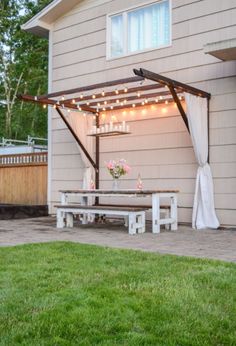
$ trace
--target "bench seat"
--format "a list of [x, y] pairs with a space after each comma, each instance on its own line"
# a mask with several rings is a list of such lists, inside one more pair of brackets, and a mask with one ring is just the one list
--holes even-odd
[[130, 207], [124, 206], [112, 206], [108, 205], [104, 206], [98, 205], [89, 206], [74, 204], [68, 205], [54, 205], [57, 209], [57, 228], [73, 227], [73, 215], [80, 214], [91, 214], [114, 215], [118, 215], [127, 217], [128, 221], [128, 226], [129, 234], [144, 233], [145, 231], [145, 209], [140, 207], [128, 206]]

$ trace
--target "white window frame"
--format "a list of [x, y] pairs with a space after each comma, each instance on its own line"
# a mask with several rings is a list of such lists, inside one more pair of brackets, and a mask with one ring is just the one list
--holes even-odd
[[[169, 10], [170, 24], [169, 22], [170, 28], [169, 27], [170, 36], [170, 40], [169, 44], [162, 45], [157, 47], [149, 48], [141, 50], [138, 50], [134, 52], [128, 52], [128, 34], [127, 27], [128, 21], [127, 16], [129, 12], [139, 9], [147, 7], [151, 5], [163, 2], [167, 1], [166, 0], [162, 0], [156, 1], [151, 0], [151, 1], [146, 2], [139, 5], [133, 6], [120, 11], [107, 14], [106, 19], [106, 60], [113, 60], [123, 58], [129, 56], [143, 53], [155, 50], [157, 50], [165, 48], [172, 46], [172, 0], [169, 0]], [[111, 18], [116, 15], [121, 15], [123, 16], [124, 24], [123, 39], [124, 47], [124, 53], [118, 56], [111, 57]]]

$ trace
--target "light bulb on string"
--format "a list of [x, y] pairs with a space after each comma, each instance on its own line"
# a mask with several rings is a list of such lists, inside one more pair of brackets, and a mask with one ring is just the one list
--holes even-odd
[[83, 113], [84, 118], [86, 115], [86, 113]]
[[62, 95], [61, 100], [64, 101], [65, 99], [64, 95], [63, 97]]
[[75, 104], [75, 99], [73, 99], [72, 102], [72, 104]]
[[120, 102], [118, 98], [116, 101], [116, 103], [119, 103]]
[[102, 94], [103, 98], [105, 95], [105, 91], [103, 90], [101, 94]]
[[169, 103], [167, 99], [165, 102], [166, 105]]
[[93, 93], [92, 98], [95, 99], [96, 97], [95, 93], [94, 95]]
[[56, 104], [55, 105], [54, 103], [53, 108], [56, 109]]
[[104, 105], [107, 105], [107, 101], [104, 101]]
[[128, 88], [126, 86], [124, 89], [125, 94], [126, 93], [128, 92]]
[[142, 103], [143, 107], [145, 104], [145, 102], [143, 100]]
[[113, 106], [110, 106], [110, 109], [113, 110]]
[[102, 105], [99, 103], [97, 103], [97, 106], [100, 107]]
[[155, 102], [158, 103], [158, 99], [156, 97]]
[[119, 94], [119, 92], [117, 88], [115, 91], [115, 94]]
[[83, 99], [84, 95], [83, 97], [83, 94], [80, 94], [80, 99]]
[[141, 95], [141, 93], [139, 92], [137, 92], [137, 97], [140, 97]]
[[86, 102], [86, 105], [89, 106], [90, 104], [90, 102]]
[[148, 103], [148, 99], [145, 99], [145, 103], [147, 104]]
[[133, 102], [132, 107], [135, 108], [136, 106], [135, 102], [134, 104]]
[[44, 103], [43, 108], [46, 109], [47, 105], [45, 104]]

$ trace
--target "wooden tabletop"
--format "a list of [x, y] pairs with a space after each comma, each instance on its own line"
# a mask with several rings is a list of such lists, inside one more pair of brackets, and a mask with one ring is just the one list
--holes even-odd
[[177, 193], [180, 191], [178, 190], [172, 190], [152, 189], [147, 190], [127, 189], [112, 190], [102, 189], [93, 189], [91, 190], [80, 189], [76, 190], [59, 190], [59, 192], [64, 193], [68, 193], [68, 194], [72, 193], [79, 194], [105, 194], [103, 195], [110, 194], [118, 195], [121, 194], [127, 194], [127, 195], [131, 194], [146, 195], [150, 195], [156, 193]]

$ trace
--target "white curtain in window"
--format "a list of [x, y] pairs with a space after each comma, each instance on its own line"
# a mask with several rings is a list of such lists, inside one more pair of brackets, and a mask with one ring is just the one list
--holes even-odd
[[[86, 136], [91, 130], [93, 123], [93, 121], [92, 116], [83, 116], [81, 113], [77, 112], [70, 112], [67, 118], [71, 126], [92, 158], [94, 157], [94, 138], [90, 136]], [[92, 179], [94, 182], [94, 170], [86, 156], [78, 144], [79, 151], [81, 155], [81, 157], [85, 167], [83, 177], [83, 181], [82, 188], [85, 189], [90, 189]]]
[[116, 15], [111, 18], [111, 56], [114, 57], [118, 56], [122, 54], [123, 54], [123, 16], [121, 15]]
[[213, 181], [210, 167], [207, 162], [208, 152], [208, 134], [207, 111], [207, 99], [199, 97], [185, 93], [186, 107], [188, 108], [186, 109], [192, 141], [196, 159], [199, 165], [197, 173], [192, 219], [192, 227], [197, 229], [210, 228], [219, 228], [219, 223], [215, 212], [214, 201]]
[[128, 52], [133, 52], [146, 49], [153, 48], [164, 45], [169, 43], [170, 35], [169, 29], [170, 25], [169, 20], [169, 2], [165, 1], [160, 3], [136, 10], [128, 12]]

